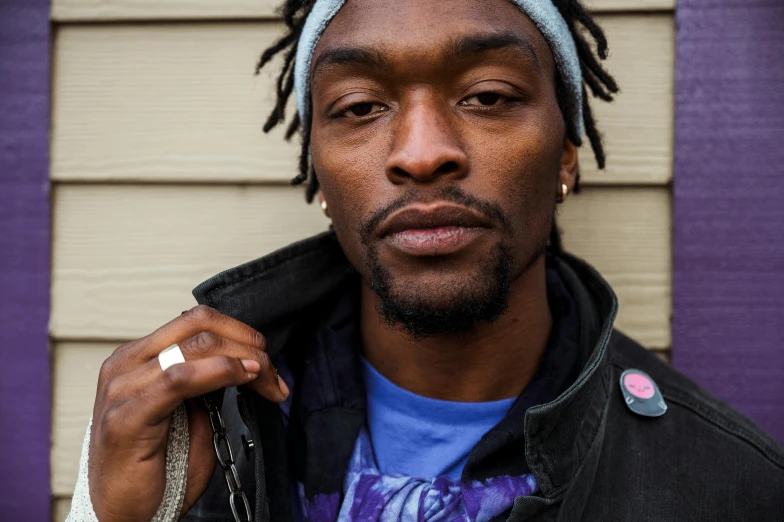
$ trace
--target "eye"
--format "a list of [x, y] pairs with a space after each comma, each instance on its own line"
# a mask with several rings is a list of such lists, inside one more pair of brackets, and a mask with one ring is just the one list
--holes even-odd
[[463, 105], [471, 106], [490, 107], [497, 106], [510, 101], [510, 98], [499, 93], [493, 92], [483, 92], [467, 98], [460, 103]]
[[384, 111], [384, 106], [378, 103], [366, 102], [362, 102], [360, 103], [356, 103], [343, 110], [339, 115], [348, 118], [360, 118], [376, 112]]

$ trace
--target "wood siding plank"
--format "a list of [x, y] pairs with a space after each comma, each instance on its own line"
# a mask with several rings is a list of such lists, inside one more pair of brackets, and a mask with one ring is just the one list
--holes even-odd
[[52, 496], [72, 496], [78, 473], [78, 463], [87, 424], [91, 416], [95, 398], [98, 376], [102, 362], [110, 356], [120, 343], [58, 343], [54, 347], [52, 434], [51, 463]]
[[[53, 522], [65, 522], [66, 519], [71, 507], [71, 494], [65, 497], [57, 497], [53, 498]], [[78, 460], [78, 454], [77, 457]]]
[[58, 186], [55, 192], [54, 260], [52, 334], [58, 338], [93, 338], [114, 339], [137, 338], [196, 304], [190, 292], [194, 286], [211, 275], [284, 246], [294, 241], [327, 229], [328, 222], [317, 205], [306, 206], [302, 189], [297, 187], [175, 186], [145, 185]]
[[671, 11], [675, 9], [676, 0], [583, 0], [583, 4], [587, 6], [592, 12], [621, 12], [644, 11], [658, 11], [660, 10]]
[[57, 31], [55, 51], [55, 98], [52, 143], [52, 177], [57, 180], [122, 180], [235, 182], [240, 181], [286, 181], [296, 174], [298, 139], [286, 144], [279, 129], [267, 136], [263, 133], [262, 126], [273, 103], [273, 74], [279, 67], [274, 66], [257, 77], [252, 74], [258, 55], [282, 30], [283, 25], [276, 22], [255, 24], [110, 25], [66, 27]]
[[[111, 186], [69, 185], [57, 187], [55, 198], [52, 335], [59, 339], [121, 339], [141, 337], [195, 304], [189, 291], [202, 280], [218, 272], [325, 229], [328, 224], [317, 206], [305, 206], [300, 190], [287, 187], [262, 187], [135, 185]], [[670, 345], [670, 222], [669, 191], [665, 188], [595, 188], [573, 197], [564, 205], [561, 219], [566, 247], [594, 264], [614, 286], [622, 302], [618, 325], [648, 347], [662, 348]]]
[[[273, 100], [271, 87], [276, 67], [255, 78], [252, 71], [259, 52], [280, 33], [282, 25], [276, 22], [259, 23], [78, 25], [61, 27], [56, 35], [52, 151], [52, 178], [59, 181], [139, 180], [161, 182], [285, 182], [295, 175], [298, 140], [286, 145], [279, 129], [267, 136], [260, 130]], [[613, 47], [609, 65], [624, 91], [613, 104], [595, 103], [596, 116], [605, 135], [608, 154], [607, 170], [599, 173], [587, 144], [580, 156], [585, 184], [664, 184], [670, 182], [672, 169], [673, 87], [673, 16], [668, 14], [605, 15], [601, 18]]]
[[[282, 4], [282, 0], [52, 0], [52, 18], [57, 22], [84, 21], [163, 20], [243, 19], [260, 19], [277, 17], [276, 8]], [[585, 4], [594, 11], [601, 12], [651, 10], [674, 10], [675, 0], [587, 0]]]
[[620, 308], [615, 326], [649, 348], [661, 349], [671, 346], [671, 282], [672, 262], [671, 239], [672, 215], [670, 191], [664, 188], [619, 188], [593, 188], [569, 199], [565, 204], [559, 222], [563, 235], [564, 248], [589, 261], [610, 284], [619, 298]]
[[580, 151], [580, 163], [584, 182], [591, 184], [661, 184], [668, 183], [672, 180], [674, 121], [674, 19], [669, 15], [651, 14], [647, 15], [612, 15], [599, 17], [599, 22], [606, 31], [610, 49], [607, 68], [617, 81], [621, 91], [613, 102], [607, 103], [592, 97], [592, 105], [599, 130], [603, 134], [607, 159], [606, 170], [598, 171], [587, 137]]

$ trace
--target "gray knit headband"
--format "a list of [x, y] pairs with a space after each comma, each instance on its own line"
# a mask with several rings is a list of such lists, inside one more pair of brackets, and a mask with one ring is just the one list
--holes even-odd
[[[508, 0], [516, 5], [530, 18], [547, 40], [554, 56], [557, 67], [568, 94], [564, 115], [575, 136], [581, 136], [583, 128], [582, 99], [582, 77], [579, 60], [574, 40], [564, 19], [551, 0]], [[297, 105], [302, 122], [309, 121], [310, 69], [315, 48], [324, 30], [330, 21], [344, 5], [346, 0], [317, 0], [306, 20], [298, 44], [294, 69], [294, 76]]]

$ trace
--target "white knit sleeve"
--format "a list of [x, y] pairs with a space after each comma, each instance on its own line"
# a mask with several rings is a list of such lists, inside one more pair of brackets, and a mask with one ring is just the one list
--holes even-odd
[[[180, 406], [173, 413], [169, 431], [166, 453], [166, 479], [163, 500], [151, 522], [173, 522], [178, 520], [182, 508], [186, 487], [189, 442], [188, 425], [188, 418], [184, 406]], [[88, 462], [92, 419], [90, 419], [83, 444], [79, 467], [79, 472], [69, 514], [65, 522], [98, 522], [92, 506], [89, 494], [88, 471]]]

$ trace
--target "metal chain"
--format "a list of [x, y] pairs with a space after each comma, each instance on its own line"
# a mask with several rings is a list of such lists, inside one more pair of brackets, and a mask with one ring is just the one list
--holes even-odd
[[226, 433], [225, 425], [216, 402], [209, 397], [205, 397], [204, 401], [206, 405], [213, 434], [213, 443], [218, 462], [223, 472], [229, 493], [229, 502], [235, 522], [252, 522], [252, 514], [248, 500], [242, 488], [238, 472], [235, 465], [234, 454], [232, 447]]

